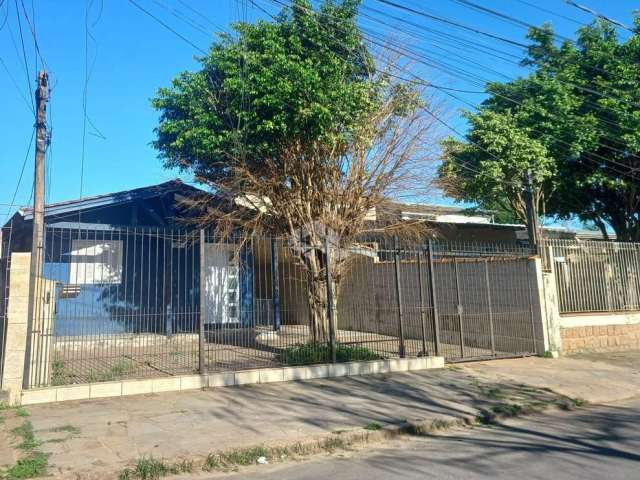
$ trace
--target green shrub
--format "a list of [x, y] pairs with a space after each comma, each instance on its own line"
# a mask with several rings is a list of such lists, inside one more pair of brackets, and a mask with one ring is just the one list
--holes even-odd
[[367, 424], [364, 428], [367, 430], [373, 431], [377, 431], [382, 429], [382, 427], [380, 424], [374, 422]]
[[[331, 354], [329, 345], [324, 343], [315, 343], [311, 342], [306, 344], [289, 347], [277, 355], [278, 361], [290, 365], [301, 365], [330, 362]], [[338, 344], [336, 347], [336, 361], [341, 362], [375, 360], [382, 358], [367, 347]]]

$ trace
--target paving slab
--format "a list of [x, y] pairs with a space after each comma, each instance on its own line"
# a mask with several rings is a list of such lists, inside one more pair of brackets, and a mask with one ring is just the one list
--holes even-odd
[[581, 398], [592, 403], [613, 403], [640, 396], [640, 351], [630, 351], [626, 352], [589, 354], [553, 359], [537, 357], [499, 360], [461, 364], [465, 371], [489, 381], [520, 383], [542, 388], [547, 388], [564, 395], [574, 398]]

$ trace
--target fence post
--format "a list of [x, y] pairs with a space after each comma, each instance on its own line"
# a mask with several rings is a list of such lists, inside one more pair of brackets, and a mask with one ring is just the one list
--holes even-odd
[[419, 250], [417, 255], [418, 261], [418, 279], [419, 293], [420, 309], [422, 341], [422, 354], [427, 356], [426, 335], [426, 309], [424, 296], [423, 273], [422, 260], [423, 253]]
[[495, 346], [494, 321], [493, 317], [492, 302], [491, 289], [490, 284], [489, 269], [488, 265], [489, 261], [485, 259], [485, 277], [487, 292], [488, 313], [489, 317], [490, 334], [491, 350], [493, 357], [496, 353]]
[[460, 291], [458, 263], [454, 256], [455, 285], [456, 289], [457, 312], [459, 327], [459, 337], [461, 350], [461, 354], [462, 358], [465, 358], [465, 346], [464, 342], [463, 319], [463, 307], [461, 303]]
[[400, 271], [400, 253], [399, 240], [397, 236], [394, 236], [394, 253], [395, 275], [395, 283], [398, 314], [399, 342], [399, 356], [404, 359], [405, 356], [405, 347], [403, 310]]
[[331, 265], [331, 249], [327, 236], [325, 236], [326, 280], [327, 302], [327, 310], [329, 325], [330, 347], [331, 363], [337, 363], [336, 352], [336, 332], [333, 289]]
[[531, 262], [525, 259], [526, 265], [526, 273], [528, 290], [529, 296], [530, 318], [531, 323], [532, 341], [533, 351], [530, 353], [537, 354], [536, 330], [535, 327], [535, 316], [533, 306], [533, 299], [531, 281], [531, 275], [530, 268]]
[[279, 260], [277, 238], [272, 237], [271, 242], [271, 264], [272, 286], [273, 327], [275, 331], [279, 331], [281, 326], [280, 307], [280, 296], [279, 273]]
[[433, 312], [433, 325], [435, 341], [435, 355], [440, 357], [440, 341], [439, 318], [436, 293], [434, 268], [433, 259], [433, 248], [432, 241], [429, 239], [427, 252], [428, 258], [428, 264], [430, 284], [430, 300]]
[[205, 230], [201, 228], [200, 233], [199, 251], [200, 249], [199, 280], [199, 293], [200, 291], [199, 306], [200, 311], [199, 318], [198, 343], [198, 370], [200, 374], [205, 374], [205, 330], [206, 300], [206, 260], [205, 237]]

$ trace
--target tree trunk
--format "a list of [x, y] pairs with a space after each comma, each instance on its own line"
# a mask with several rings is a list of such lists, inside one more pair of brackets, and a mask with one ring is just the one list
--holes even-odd
[[314, 342], [329, 342], [329, 323], [326, 281], [323, 279], [311, 279], [308, 283], [308, 295], [310, 315], [310, 323], [309, 328]]

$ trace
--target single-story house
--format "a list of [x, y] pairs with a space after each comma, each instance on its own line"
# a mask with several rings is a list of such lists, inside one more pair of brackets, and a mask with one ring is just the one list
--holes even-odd
[[[55, 282], [55, 335], [60, 336], [149, 331], [164, 334], [197, 330], [200, 305], [200, 286], [198, 281], [200, 265], [199, 231], [196, 225], [185, 220], [191, 213], [183, 200], [202, 194], [201, 190], [177, 179], [157, 185], [51, 204], [45, 210], [46, 227], [44, 277]], [[238, 249], [233, 245], [217, 242], [207, 234], [205, 245], [206, 296], [204, 302], [207, 327], [283, 323], [299, 323], [308, 306], [302, 271], [285, 247], [271, 245], [264, 239], [256, 239]], [[428, 224], [434, 238], [452, 241], [521, 245], [526, 242], [524, 226], [495, 224], [490, 213], [472, 213], [460, 207], [396, 203], [386, 204], [384, 215], [407, 221], [421, 220]], [[30, 251], [33, 213], [30, 208], [18, 210], [2, 228], [1, 247], [4, 254]], [[370, 212], [368, 219], [374, 223], [381, 216], [378, 212]], [[273, 264], [274, 257], [278, 259], [276, 269]], [[372, 255], [363, 249], [363, 256]]]

